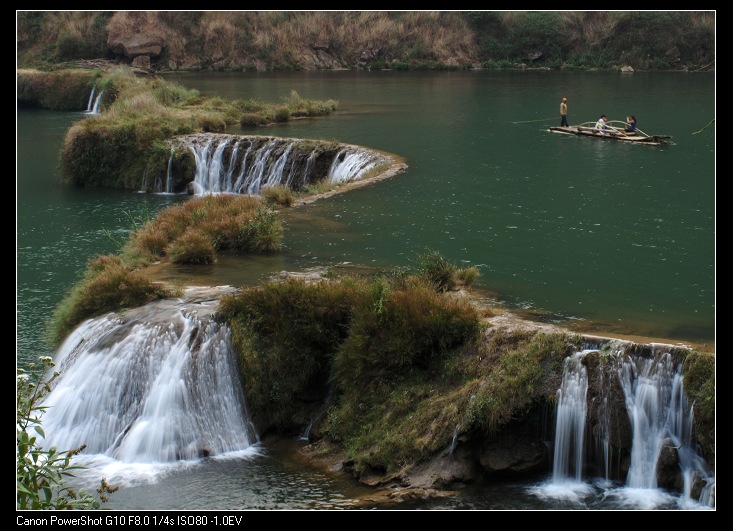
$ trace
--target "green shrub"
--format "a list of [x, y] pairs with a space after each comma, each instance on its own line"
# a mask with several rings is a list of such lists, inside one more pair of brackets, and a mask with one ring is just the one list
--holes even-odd
[[515, 26], [509, 29], [507, 33], [507, 52], [510, 58], [519, 59], [525, 59], [527, 52], [537, 50], [543, 51], [543, 60], [550, 60], [562, 57], [563, 37], [561, 30], [561, 18], [558, 12], [527, 11], [520, 16]]
[[210, 238], [195, 228], [190, 228], [185, 231], [182, 236], [172, 242], [166, 249], [166, 253], [172, 262], [180, 264], [210, 264], [216, 262], [216, 252]]
[[290, 110], [285, 106], [281, 106], [283, 107], [279, 107], [275, 110], [274, 117], [275, 122], [280, 123], [286, 122], [290, 120], [291, 115]]
[[82, 36], [65, 32], [59, 34], [56, 43], [56, 60], [60, 62], [81, 58], [89, 57], [86, 40]]
[[457, 269], [455, 274], [457, 279], [462, 282], [464, 286], [469, 287], [478, 279], [480, 275], [480, 270], [476, 267], [466, 267], [464, 268]]
[[348, 336], [342, 345], [334, 362], [332, 379], [342, 388], [358, 383], [363, 388], [368, 388], [375, 378], [381, 378], [409, 368], [434, 371], [450, 351], [476, 339], [481, 328], [479, 315], [473, 307], [464, 301], [448, 299], [430, 289], [417, 285], [405, 290], [391, 291], [382, 280], [376, 280], [371, 286], [365, 297], [361, 298], [355, 306]]
[[72, 458], [85, 447], [60, 451], [56, 447], [44, 448], [39, 438], [45, 438], [45, 433], [42, 427], [42, 415], [47, 408], [42, 405], [43, 398], [50, 392], [53, 381], [60, 375], [56, 371], [49, 379], [44, 376], [55, 366], [50, 357], [39, 357], [39, 364], [31, 363], [28, 372], [21, 368], [17, 368], [16, 387], [17, 408], [16, 423], [16, 510], [70, 510], [99, 509], [102, 503], [108, 501], [108, 494], [115, 492], [119, 488], [109, 486], [103, 478], [95, 496], [82, 489], [77, 493], [65, 484], [65, 480], [81, 467], [72, 464]]
[[200, 129], [205, 132], [223, 132], [226, 128], [227, 124], [223, 117], [219, 114], [209, 113], [211, 114], [199, 115], [197, 118], [197, 124]]
[[422, 276], [439, 291], [443, 292], [452, 290], [456, 287], [455, 276], [458, 268], [453, 264], [449, 262], [437, 251], [428, 250], [417, 257], [417, 265], [418, 273]]
[[325, 394], [331, 358], [347, 333], [354, 291], [345, 285], [322, 282], [311, 284], [294, 278], [283, 282], [268, 282], [257, 288], [247, 289], [238, 294], [223, 298], [218, 313], [219, 317], [227, 322], [232, 329], [233, 341], [240, 357], [241, 373], [250, 410], [262, 426], [274, 425], [278, 430], [287, 430], [291, 423], [293, 413], [306, 397], [314, 393], [322, 398]]
[[240, 226], [240, 229], [231, 247], [235, 249], [260, 252], [273, 252], [280, 249], [283, 236], [283, 227], [276, 211], [269, 208], [259, 208], [255, 217], [249, 221], [244, 226]]

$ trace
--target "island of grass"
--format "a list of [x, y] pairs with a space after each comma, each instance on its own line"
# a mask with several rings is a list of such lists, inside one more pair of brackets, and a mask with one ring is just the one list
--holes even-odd
[[66, 183], [87, 186], [100, 186], [139, 190], [146, 176], [150, 181], [166, 173], [171, 150], [169, 141], [176, 136], [205, 132], [222, 132], [228, 127], [238, 125], [265, 125], [331, 114], [337, 107], [339, 102], [332, 100], [319, 101], [302, 98], [294, 90], [278, 104], [256, 100], [225, 100], [219, 97], [204, 98], [196, 91], [154, 76], [137, 76], [130, 67], [119, 66], [105, 70], [64, 69], [50, 72], [18, 70], [18, 104], [58, 110], [86, 110], [92, 90], [100, 97], [100, 112], [75, 123], [68, 131], [60, 158], [61, 180]]

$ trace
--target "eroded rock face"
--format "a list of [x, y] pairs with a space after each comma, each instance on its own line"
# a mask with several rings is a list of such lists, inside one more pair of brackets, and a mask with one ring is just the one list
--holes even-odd
[[588, 421], [593, 435], [600, 437], [606, 436], [610, 445], [616, 448], [627, 450], [631, 449], [633, 437], [632, 427], [626, 409], [624, 393], [617, 375], [615, 364], [603, 359], [604, 354], [597, 352], [590, 352], [583, 359], [583, 364], [587, 367], [589, 384], [588, 393]]
[[527, 437], [509, 432], [501, 433], [498, 438], [490, 442], [486, 442], [481, 450], [479, 458], [480, 465], [486, 473], [491, 474], [511, 472], [516, 473], [527, 473], [541, 471], [547, 463], [547, 447], [540, 441], [535, 438]]
[[467, 445], [458, 445], [454, 453], [446, 453], [435, 459], [417, 465], [407, 474], [406, 481], [412, 488], [447, 489], [455, 489], [475, 482], [481, 478], [481, 472], [473, 449]]
[[164, 43], [162, 37], [144, 33], [138, 33], [129, 35], [121, 35], [114, 37], [111, 36], [108, 42], [109, 48], [114, 54], [132, 59], [139, 56], [157, 57], [161, 52]]

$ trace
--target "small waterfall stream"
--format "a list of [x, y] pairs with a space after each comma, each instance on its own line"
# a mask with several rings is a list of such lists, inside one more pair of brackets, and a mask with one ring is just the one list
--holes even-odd
[[569, 480], [581, 482], [583, 473], [585, 428], [587, 406], [586, 399], [588, 387], [588, 377], [586, 368], [582, 365], [581, 359], [585, 352], [578, 352], [574, 356], [567, 358], [561, 387], [557, 393], [557, 405], [553, 468], [553, 483], [563, 483]]
[[88, 102], [86, 112], [88, 114], [96, 115], [100, 113], [100, 104], [104, 91], [100, 91], [95, 97], [96, 90], [96, 86], [92, 88]]

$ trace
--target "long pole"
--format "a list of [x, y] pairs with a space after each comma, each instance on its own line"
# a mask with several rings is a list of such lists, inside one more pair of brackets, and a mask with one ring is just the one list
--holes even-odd
[[519, 121], [511, 122], [514, 124], [528, 123], [537, 122], [548, 121], [556, 119], [554, 117], [552, 118], [546, 118], [535, 120]]
[[714, 123], [715, 119], [714, 117], [708, 124], [698, 131], [691, 133], [694, 135], [701, 133], [703, 131], [713, 123]]

